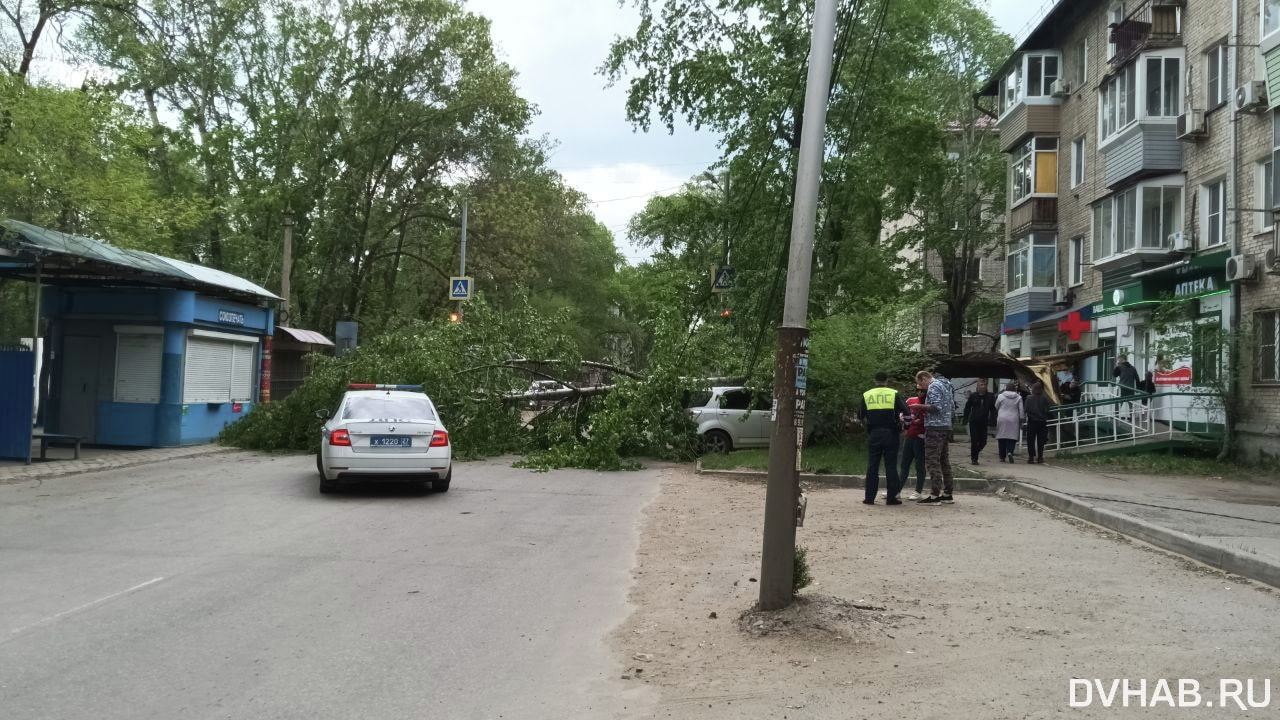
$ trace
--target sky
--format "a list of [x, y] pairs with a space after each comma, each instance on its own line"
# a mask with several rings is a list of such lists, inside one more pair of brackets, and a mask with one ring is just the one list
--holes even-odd
[[[490, 19], [499, 56], [517, 69], [520, 94], [538, 106], [540, 112], [533, 124], [533, 136], [546, 136], [558, 145], [550, 164], [590, 199], [596, 218], [613, 232], [620, 251], [634, 264], [647, 255], [626, 241], [627, 222], [653, 196], [676, 190], [689, 178], [700, 174], [719, 158], [718, 136], [681, 126], [671, 135], [661, 126], [644, 133], [635, 129], [625, 118], [625, 80], [610, 89], [597, 71], [615, 37], [630, 34], [639, 18], [630, 0], [620, 6], [617, 0], [466, 0], [466, 6]], [[1054, 0], [989, 0], [989, 9], [999, 28], [1016, 36]]]

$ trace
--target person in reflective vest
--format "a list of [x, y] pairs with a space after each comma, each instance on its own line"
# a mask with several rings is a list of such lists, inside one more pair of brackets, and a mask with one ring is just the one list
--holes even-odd
[[902, 398], [895, 389], [888, 387], [888, 375], [880, 371], [876, 376], [877, 386], [865, 392], [858, 419], [866, 426], [868, 441], [868, 468], [865, 483], [865, 493], [864, 504], [873, 505], [879, 486], [879, 467], [882, 459], [885, 467], [887, 505], [901, 505], [898, 497], [902, 484], [897, 468], [897, 460], [900, 430], [900, 417], [909, 412]]

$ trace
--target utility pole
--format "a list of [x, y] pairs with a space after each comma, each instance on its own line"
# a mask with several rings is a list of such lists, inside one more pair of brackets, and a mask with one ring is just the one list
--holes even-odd
[[284, 230], [282, 261], [281, 292], [282, 298], [280, 312], [280, 322], [286, 322], [290, 320], [291, 306], [290, 300], [291, 288], [291, 275], [293, 260], [292, 232], [295, 223], [291, 204], [286, 207], [283, 216], [282, 223]]
[[835, 36], [836, 0], [815, 0], [815, 5], [800, 150], [795, 187], [789, 259], [782, 326], [780, 330], [774, 382], [775, 411], [771, 437], [765, 514], [759, 606], [763, 610], [783, 609], [793, 601], [793, 570], [796, 526], [799, 519], [799, 473], [806, 412], [808, 349], [807, 310], [819, 183], [822, 171], [826, 115]]
[[[466, 253], [468, 221], [468, 205], [465, 196], [462, 201], [461, 226], [460, 260], [459, 267], [459, 277], [466, 277]], [[461, 321], [463, 304], [460, 299], [457, 303], [456, 311], [459, 321]]]

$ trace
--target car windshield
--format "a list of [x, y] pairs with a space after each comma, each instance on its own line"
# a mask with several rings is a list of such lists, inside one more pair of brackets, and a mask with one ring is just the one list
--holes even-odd
[[348, 399], [342, 415], [344, 420], [354, 419], [361, 420], [377, 419], [382, 420], [394, 419], [399, 420], [435, 420], [435, 415], [429, 402], [426, 398], [387, 396], [356, 396]]

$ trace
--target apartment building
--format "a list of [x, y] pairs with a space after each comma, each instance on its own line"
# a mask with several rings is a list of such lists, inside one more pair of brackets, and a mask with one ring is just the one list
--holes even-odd
[[[1015, 356], [1037, 356], [1079, 349], [1102, 351], [1079, 368], [1083, 380], [1111, 380], [1115, 356], [1126, 354], [1142, 374], [1150, 370], [1163, 390], [1193, 391], [1217, 387], [1227, 375], [1227, 338], [1242, 336], [1238, 391], [1246, 398], [1238, 429], [1245, 454], [1276, 453], [1280, 428], [1280, 266], [1276, 262], [1275, 208], [1280, 205], [1277, 165], [1280, 153], [1280, 0], [1063, 0], [1052, 7], [980, 93], [980, 100], [997, 118], [1002, 148], [1009, 156], [1008, 254], [1002, 347]], [[1185, 310], [1187, 319], [1177, 333], [1191, 340], [1182, 357], [1169, 357], [1169, 336], [1153, 325], [1153, 311], [1172, 304]], [[1223, 416], [1202, 403], [1166, 408], [1164, 420], [1219, 423]]]

